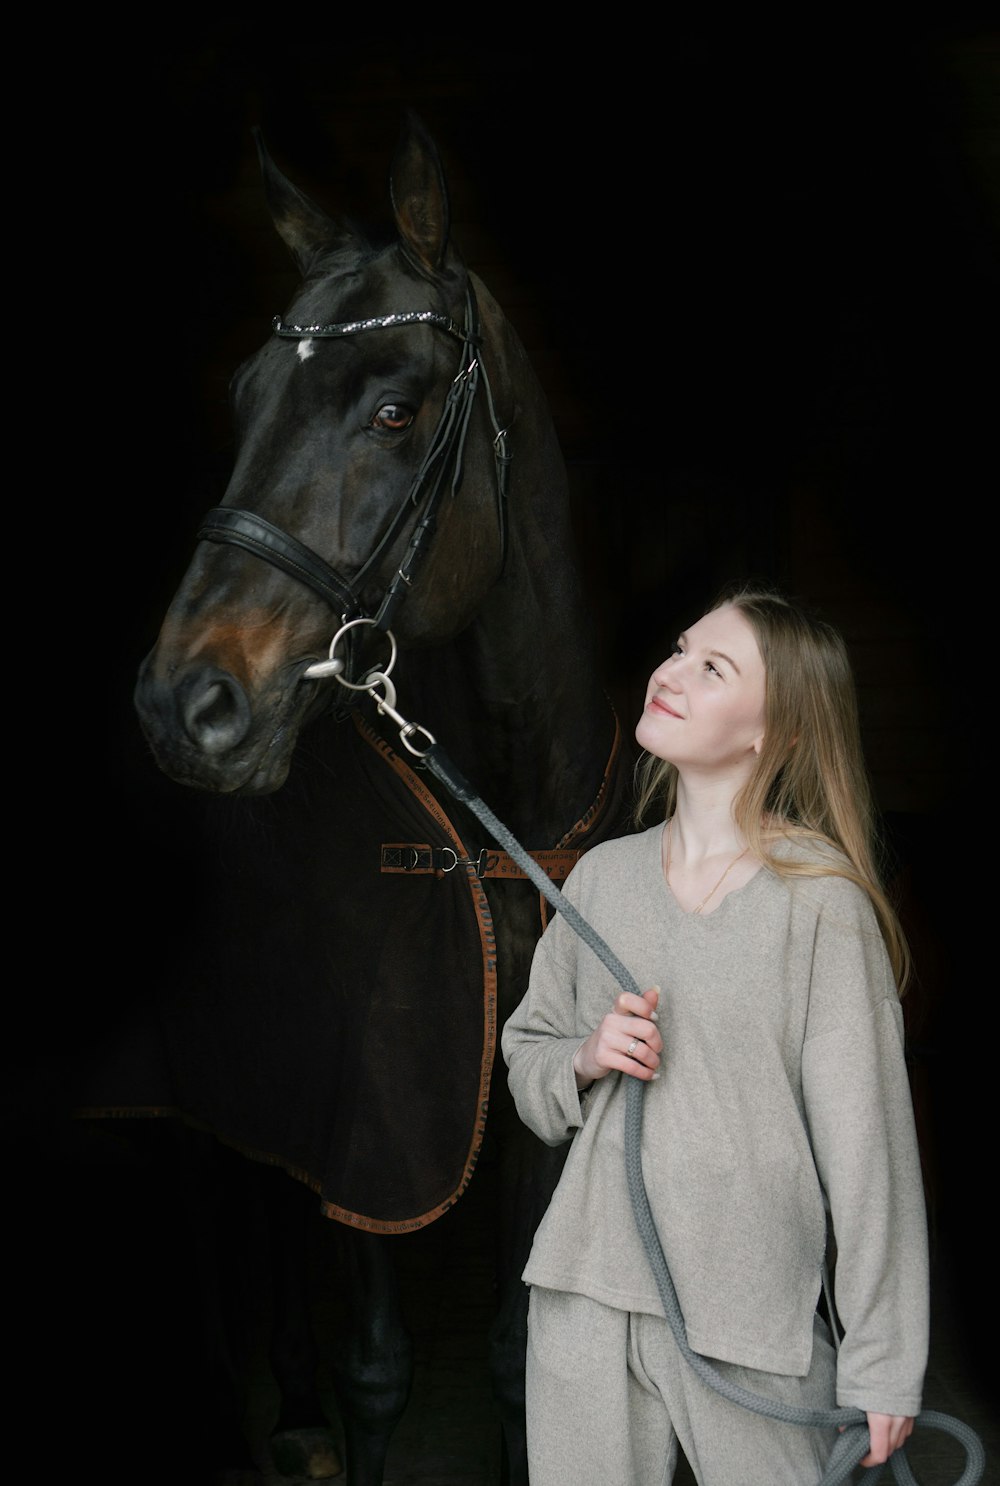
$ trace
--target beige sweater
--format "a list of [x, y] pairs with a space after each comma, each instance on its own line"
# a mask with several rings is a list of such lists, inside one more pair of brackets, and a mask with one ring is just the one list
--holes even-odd
[[[901, 1011], [883, 942], [866, 895], [841, 877], [786, 881], [764, 868], [709, 915], [684, 914], [665, 883], [661, 866], [661, 826], [592, 848], [566, 881], [566, 895], [644, 988], [660, 985], [659, 1024], [665, 1043], [660, 1076], [643, 1094], [642, 1166], [649, 1199], [694, 1351], [772, 1373], [806, 1374], [826, 1243], [825, 1192], [837, 1244], [836, 1305], [845, 1333], [838, 1364], [838, 1404], [904, 1416], [919, 1413], [928, 1337], [927, 1238], [921, 1175], [904, 1057]], [[572, 1065], [574, 1050], [610, 1009], [620, 986], [560, 914], [555, 916], [536, 948], [528, 992], [501, 1034], [512, 1092], [523, 1121], [550, 1145], [573, 1140], [560, 1183], [536, 1234], [524, 1278], [529, 1284], [582, 1293], [610, 1306], [662, 1315], [662, 1304], [631, 1213], [624, 1163], [625, 1076], [613, 1073], [578, 1095]]]

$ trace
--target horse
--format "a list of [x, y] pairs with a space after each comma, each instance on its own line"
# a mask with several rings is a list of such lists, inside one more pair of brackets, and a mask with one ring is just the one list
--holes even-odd
[[[497, 1033], [525, 991], [532, 952], [548, 912], [543, 898], [468, 809], [421, 766], [420, 740], [438, 737], [456, 767], [555, 882], [586, 848], [624, 828], [628, 770], [616, 715], [599, 673], [598, 645], [575, 554], [565, 465], [545, 396], [512, 324], [451, 239], [448, 189], [440, 153], [421, 120], [407, 111], [389, 169], [390, 232], [371, 240], [287, 179], [254, 130], [266, 205], [299, 275], [295, 294], [264, 343], [232, 377], [234, 456], [228, 488], [197, 529], [192, 557], [138, 673], [134, 705], [154, 762], [172, 782], [205, 796], [211, 825], [203, 893], [207, 934], [164, 999], [161, 1030], [171, 1081], [170, 1114], [277, 1175], [283, 1193], [304, 1192], [336, 1229], [352, 1306], [351, 1327], [332, 1361], [350, 1486], [380, 1486], [390, 1438], [408, 1400], [414, 1362], [393, 1281], [394, 1245], [447, 1213], [469, 1187], [488, 1132], [499, 1154], [500, 1208], [496, 1312], [488, 1347], [507, 1480], [527, 1483], [523, 1393], [527, 1292], [519, 1276], [563, 1159], [520, 1126], [505, 1086]], [[295, 1325], [300, 1257], [289, 1249], [269, 1360], [283, 1400], [270, 1448], [281, 1470], [320, 1476], [339, 1469], [315, 1387], [315, 1356]]]

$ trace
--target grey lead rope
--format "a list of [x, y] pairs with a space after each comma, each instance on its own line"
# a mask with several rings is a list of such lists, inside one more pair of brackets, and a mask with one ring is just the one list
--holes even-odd
[[[776, 1420], [803, 1426], [841, 1429], [819, 1486], [842, 1486], [870, 1447], [866, 1413], [854, 1407], [814, 1410], [769, 1400], [744, 1388], [722, 1375], [708, 1360], [690, 1348], [682, 1314], [649, 1205], [641, 1168], [641, 1135], [644, 1083], [629, 1077], [626, 1093], [625, 1124], [626, 1173], [635, 1222], [655, 1278], [668, 1325], [683, 1356], [703, 1381], [723, 1397], [748, 1410]], [[626, 967], [482, 801], [439, 746], [434, 744], [420, 755], [435, 777], [482, 822], [502, 849], [506, 850], [540, 891], [612, 973], [624, 990], [641, 996], [638, 985]], [[966, 1466], [954, 1486], [976, 1486], [985, 1471], [985, 1451], [977, 1434], [960, 1420], [934, 1411], [923, 1411], [916, 1423], [952, 1434], [966, 1449]], [[897, 1449], [888, 1461], [898, 1486], [918, 1486], [902, 1449]], [[863, 1480], [872, 1486], [883, 1476], [884, 1464], [865, 1469]]]

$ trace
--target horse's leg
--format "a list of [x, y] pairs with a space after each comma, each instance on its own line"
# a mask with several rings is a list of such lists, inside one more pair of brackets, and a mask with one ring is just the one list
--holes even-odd
[[340, 1473], [342, 1467], [334, 1437], [324, 1412], [318, 1389], [318, 1350], [314, 1333], [309, 1279], [310, 1261], [310, 1225], [320, 1222], [317, 1197], [279, 1169], [260, 1167], [259, 1179], [267, 1220], [272, 1288], [272, 1315], [268, 1359], [281, 1398], [279, 1414], [269, 1442], [271, 1459], [280, 1474], [325, 1480]]
[[330, 1360], [344, 1431], [348, 1486], [381, 1486], [390, 1438], [408, 1403], [413, 1377], [413, 1346], [403, 1322], [395, 1263], [391, 1253], [392, 1240], [336, 1225], [337, 1242], [351, 1305], [346, 1352]]
[[491, 1110], [499, 1151], [498, 1251], [497, 1255], [498, 1311], [490, 1332], [490, 1363], [494, 1397], [503, 1427], [503, 1455], [502, 1478], [506, 1486], [529, 1486], [525, 1415], [525, 1366], [527, 1335], [528, 1288], [521, 1279], [536, 1229], [546, 1209], [565, 1160], [565, 1148], [549, 1148], [522, 1125], [507, 1101], [499, 1097], [495, 1102], [506, 1107]]
[[185, 1366], [195, 1372], [201, 1363], [201, 1377], [192, 1392], [205, 1411], [204, 1419], [189, 1421], [191, 1443], [190, 1482], [225, 1486], [260, 1486], [261, 1478], [243, 1428], [249, 1343], [245, 1326], [248, 1258], [245, 1236], [247, 1203], [251, 1190], [246, 1161], [223, 1147], [210, 1135], [178, 1126], [174, 1132], [181, 1201], [194, 1253], [199, 1285], [201, 1348], [192, 1370], [190, 1357]]

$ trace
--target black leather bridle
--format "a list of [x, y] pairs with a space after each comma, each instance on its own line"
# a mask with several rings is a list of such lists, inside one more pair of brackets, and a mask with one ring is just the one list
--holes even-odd
[[[479, 356], [481, 340], [476, 300], [471, 285], [467, 289], [464, 325], [433, 310], [399, 312], [380, 317], [325, 325], [293, 325], [274, 318], [273, 333], [284, 338], [299, 339], [344, 337], [377, 329], [424, 323], [441, 330], [462, 342], [459, 367], [449, 389], [435, 434], [405, 497], [379, 541], [353, 580], [343, 577], [315, 551], [253, 511], [220, 505], [207, 512], [197, 533], [197, 539], [239, 546], [304, 583], [329, 604], [344, 623], [359, 617], [371, 617], [375, 629], [387, 630], [435, 534], [438, 510], [446, 488], [456, 494], [462, 480], [464, 447], [476, 392], [482, 376], [493, 430], [497, 485], [497, 513], [501, 552], [499, 573], [504, 569], [507, 546], [506, 504], [510, 457], [507, 451], [507, 432], [497, 421], [489, 380]], [[367, 615], [360, 597], [368, 576], [405, 527], [413, 511], [419, 512], [406, 552], [372, 617]]]

